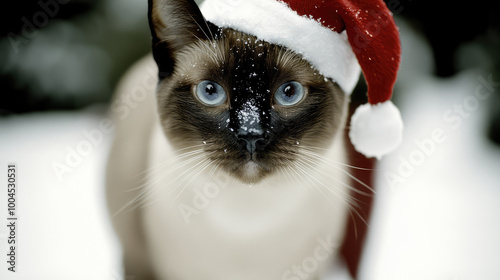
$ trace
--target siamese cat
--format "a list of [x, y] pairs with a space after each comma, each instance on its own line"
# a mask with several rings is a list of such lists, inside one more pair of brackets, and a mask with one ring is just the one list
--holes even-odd
[[335, 82], [323, 76], [298, 54], [284, 47], [268, 43], [250, 35], [227, 28], [222, 28], [206, 21], [193, 0], [149, 0], [149, 18], [153, 40], [153, 55], [145, 58], [134, 66], [121, 82], [115, 98], [128, 106], [112, 108], [117, 129], [107, 169], [107, 198], [114, 225], [122, 245], [125, 274], [139, 280], [239, 280], [320, 279], [339, 261], [339, 247], [342, 242], [349, 215], [356, 212], [346, 161], [344, 138], [348, 98]]

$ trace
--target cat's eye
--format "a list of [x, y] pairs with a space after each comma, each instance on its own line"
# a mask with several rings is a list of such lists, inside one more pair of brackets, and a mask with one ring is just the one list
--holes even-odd
[[305, 94], [305, 90], [304, 86], [300, 83], [293, 81], [284, 84], [279, 87], [275, 94], [275, 99], [278, 104], [284, 106], [292, 106], [298, 104], [304, 98]]
[[215, 82], [211, 81], [201, 81], [196, 87], [196, 94], [198, 99], [204, 104], [208, 106], [218, 106], [222, 104], [226, 101], [227, 95], [225, 91], [222, 86]]

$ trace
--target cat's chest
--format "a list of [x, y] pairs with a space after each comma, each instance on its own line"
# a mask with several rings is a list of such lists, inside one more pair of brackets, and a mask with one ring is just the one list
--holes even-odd
[[[144, 209], [146, 234], [148, 235], [155, 265], [165, 279], [229, 279], [233, 280], [254, 279], [291, 279], [303, 270], [299, 279], [314, 279], [321, 270], [332, 263], [343, 235], [346, 212], [345, 196], [346, 190], [325, 178], [307, 179], [305, 174], [292, 175], [291, 170], [255, 186], [244, 185], [222, 173], [211, 173], [212, 169], [208, 166], [201, 171], [204, 165], [201, 159], [190, 164], [172, 171], [164, 179], [151, 181], [148, 187], [155, 190], [152, 203]], [[161, 136], [157, 135], [157, 143], [153, 141], [152, 166], [160, 165], [162, 160], [170, 157], [168, 147], [164, 146]], [[305, 263], [308, 267], [299, 270]]]

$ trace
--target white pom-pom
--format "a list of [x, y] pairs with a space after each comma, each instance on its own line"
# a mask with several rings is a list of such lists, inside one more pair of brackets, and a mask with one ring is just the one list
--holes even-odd
[[349, 135], [352, 143], [357, 151], [363, 154], [367, 157], [375, 157], [379, 159], [384, 155], [396, 149], [402, 141], [403, 121], [399, 110], [390, 100], [376, 105], [365, 104], [358, 107], [352, 117], [350, 131]]

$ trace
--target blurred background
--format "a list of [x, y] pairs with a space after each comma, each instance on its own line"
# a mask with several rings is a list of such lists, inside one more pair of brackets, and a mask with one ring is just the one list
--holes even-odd
[[[401, 109], [407, 127], [404, 144], [396, 153], [381, 162], [376, 186], [379, 190], [368, 242], [369, 252], [364, 260], [362, 279], [371, 280], [435, 279], [439, 280], [498, 279], [500, 254], [500, 101], [500, 9], [496, 2], [479, 0], [472, 3], [451, 1], [409, 0], [385, 0], [401, 30], [403, 49], [402, 66], [393, 98]], [[68, 156], [105, 117], [116, 84], [130, 65], [149, 52], [150, 44], [146, 0], [36, 0], [30, 1], [11, 1], [1, 10], [0, 45], [0, 165], [14, 162], [20, 165], [22, 214], [20, 274], [5, 274], [4, 265], [0, 265], [0, 279], [127, 279], [127, 275], [121, 275], [117, 259], [119, 252], [107, 219], [102, 189], [106, 157], [112, 135], [108, 135], [86, 155], [81, 156], [79, 164], [61, 178], [55, 171], [54, 163], [64, 163]], [[444, 131], [447, 140], [424, 158], [425, 164], [412, 164], [412, 155], [421, 148], [415, 143], [432, 139], [432, 133], [437, 129]], [[480, 85], [492, 95], [476, 105], [472, 97]], [[365, 97], [366, 87], [362, 78], [352, 98], [361, 102]], [[2, 226], [0, 230], [0, 254], [6, 247], [6, 229]], [[402, 167], [413, 169], [410, 175], [401, 173]], [[0, 196], [0, 209], [5, 209], [3, 192]], [[394, 181], [387, 178], [388, 173], [400, 177]], [[57, 272], [50, 262], [65, 268]], [[456, 106], [473, 109], [463, 112]], [[448, 122], [444, 115], [454, 119]]]

